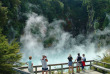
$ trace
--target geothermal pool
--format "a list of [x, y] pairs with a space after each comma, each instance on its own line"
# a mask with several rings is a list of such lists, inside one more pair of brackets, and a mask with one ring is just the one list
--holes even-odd
[[[97, 36], [102, 34], [109, 33], [110, 33], [110, 31], [107, 30], [107, 33], [105, 29], [105, 31], [98, 31], [98, 33], [92, 33], [85, 37], [84, 35], [80, 34], [74, 38], [72, 36], [70, 33], [64, 31], [62, 27], [62, 23], [65, 24], [66, 24], [65, 21], [61, 20], [55, 20], [51, 23], [49, 23], [47, 19], [43, 16], [40, 16], [35, 13], [30, 13], [32, 14], [28, 14], [28, 19], [26, 23], [26, 25], [24, 29], [24, 35], [22, 35], [20, 40], [22, 44], [21, 49], [22, 54], [23, 52], [23, 56], [21, 61], [24, 62], [28, 61], [28, 57], [31, 56], [32, 56], [32, 60], [35, 66], [36, 65], [41, 65], [41, 61], [40, 60], [42, 57], [42, 55], [46, 55], [48, 59], [48, 64], [63, 63], [68, 62], [67, 56], [68, 58], [69, 54], [71, 54], [73, 58], [73, 60], [74, 62], [77, 56], [77, 53], [84, 54], [86, 55], [87, 60], [100, 59], [98, 56], [99, 56], [103, 57], [103, 53], [105, 53], [107, 48], [109, 48], [106, 46], [102, 47], [98, 47], [98, 40]], [[49, 39], [51, 40], [51, 44], [45, 42], [49, 40]]]

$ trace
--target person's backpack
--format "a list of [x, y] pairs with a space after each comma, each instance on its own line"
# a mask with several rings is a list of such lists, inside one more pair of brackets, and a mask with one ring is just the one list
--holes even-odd
[[77, 62], [81, 62], [81, 56], [78, 56]]

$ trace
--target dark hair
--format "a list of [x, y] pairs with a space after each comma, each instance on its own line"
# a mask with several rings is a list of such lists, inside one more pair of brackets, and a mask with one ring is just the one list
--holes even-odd
[[85, 56], [85, 54], [82, 55]]
[[80, 53], [78, 53], [78, 56], [80, 56]]

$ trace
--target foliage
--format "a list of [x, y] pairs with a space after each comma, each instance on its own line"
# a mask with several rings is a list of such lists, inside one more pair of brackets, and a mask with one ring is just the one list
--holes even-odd
[[98, 29], [99, 25], [99, 23], [100, 22], [96, 21], [94, 23], [94, 29]]
[[[103, 30], [106, 26], [107, 27], [109, 21], [107, 21], [106, 14], [106, 13], [110, 13], [110, 8], [109, 10], [110, 4], [109, 0], [28, 0], [30, 1], [26, 0], [21, 0], [21, 5], [22, 8], [25, 7], [23, 10], [26, 10], [23, 12], [25, 12], [29, 10], [38, 14], [43, 15], [48, 18], [49, 22], [52, 22], [54, 18], [55, 19], [64, 19], [67, 23], [67, 25], [63, 25], [63, 26], [66, 32], [67, 31], [68, 31], [72, 33], [74, 37], [75, 36], [79, 34], [79, 33], [86, 34], [88, 30], [89, 31], [91, 30], [93, 33], [94, 29], [99, 29]], [[94, 23], [96, 19], [98, 24], [99, 22], [99, 25], [95, 23], [94, 25]], [[31, 2], [31, 8], [28, 7], [28, 3], [29, 5]], [[25, 6], [22, 6], [23, 5]], [[96, 27], [98, 28], [95, 28]]]
[[[93, 13], [95, 15], [89, 15], [88, 16], [93, 18], [91, 19], [90, 19], [92, 23], [91, 23], [93, 26], [94, 20], [97, 20], [100, 25], [99, 25], [98, 29], [102, 30], [108, 25], [108, 22], [106, 18], [106, 14], [109, 13], [110, 13], [110, 8], [109, 10], [110, 4], [109, 0], [84, 0], [83, 2], [86, 6], [87, 4], [87, 9], [89, 12], [91, 14]], [[92, 11], [93, 9], [93, 12], [90, 12]], [[106, 26], [105, 25], [106, 22]]]
[[7, 18], [7, 14], [8, 12], [7, 7], [2, 7], [2, 2], [0, 2], [0, 27], [2, 27], [6, 24]]
[[65, 20], [67, 25], [63, 25], [65, 31], [67, 31], [73, 34], [73, 36], [75, 36], [81, 33], [86, 35], [88, 31], [94, 32], [94, 30], [98, 29], [102, 30], [106, 27], [108, 26], [108, 22], [109, 22], [107, 18], [106, 19], [106, 14], [110, 13], [110, 0], [0, 0], [0, 26], [3, 30], [3, 34], [6, 35], [9, 40], [16, 38], [19, 40], [21, 34], [23, 34], [23, 29], [25, 26], [25, 22], [27, 19], [27, 17], [23, 14], [25, 13], [34, 12], [40, 15], [43, 15], [48, 18], [49, 22], [52, 22], [54, 18], [55, 19], [61, 19]]
[[7, 37], [9, 40], [10, 41], [12, 39], [20, 37], [20, 34], [23, 32], [21, 32], [23, 29], [24, 25], [24, 21], [21, 21], [19, 14], [20, 15], [19, 9], [20, 1], [21, 0], [0, 0], [0, 28], [4, 29], [3, 30], [3, 32], [2, 33], [7, 36]]
[[104, 54], [103, 58], [100, 60], [103, 62], [110, 63], [110, 59], [109, 61], [110, 57], [110, 51], [107, 51], [106, 54]]
[[19, 65], [20, 65], [19, 59], [20, 61], [21, 57], [21, 53], [19, 53], [19, 44], [18, 43], [14, 41], [10, 43], [8, 43], [8, 39], [7, 41], [6, 36], [3, 35], [1, 31], [1, 28], [0, 31], [0, 73], [3, 74], [12, 74], [13, 70], [12, 71], [12, 67]]

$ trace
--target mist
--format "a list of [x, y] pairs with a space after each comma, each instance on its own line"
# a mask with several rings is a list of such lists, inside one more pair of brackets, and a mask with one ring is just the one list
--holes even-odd
[[[48, 19], [41, 15], [39, 15], [35, 13], [31, 12], [32, 13], [27, 14], [28, 18], [27, 22], [26, 20], [26, 25], [24, 29], [24, 33], [21, 37], [20, 42], [22, 43], [21, 50], [22, 54], [23, 52], [23, 56], [21, 61], [24, 62], [28, 61], [28, 57], [31, 56], [33, 57], [32, 60], [35, 66], [36, 65], [40, 65], [41, 63], [40, 59], [42, 58], [42, 55], [46, 55], [49, 61], [48, 60], [48, 64], [61, 63], [69, 62], [68, 61], [67, 57], [71, 54], [73, 58], [73, 60], [75, 60], [77, 56], [77, 53], [80, 53], [82, 57], [82, 54], [85, 54], [87, 59], [88, 60], [101, 59], [97, 57], [100, 56], [101, 56], [102, 58], [104, 51], [105, 53], [109, 46], [98, 47], [98, 43], [99, 41], [97, 37], [98, 36], [106, 34], [109, 34], [110, 32], [109, 28], [105, 28], [105, 30], [103, 31], [97, 30], [97, 32], [96, 33], [92, 33], [85, 37], [84, 35], [80, 34], [74, 38], [72, 36], [69, 32], [65, 32], [63, 28], [62, 24], [66, 24], [67, 23], [63, 20], [55, 20], [51, 23], [48, 22]], [[45, 42], [49, 40], [52, 40], [50, 44]]]

